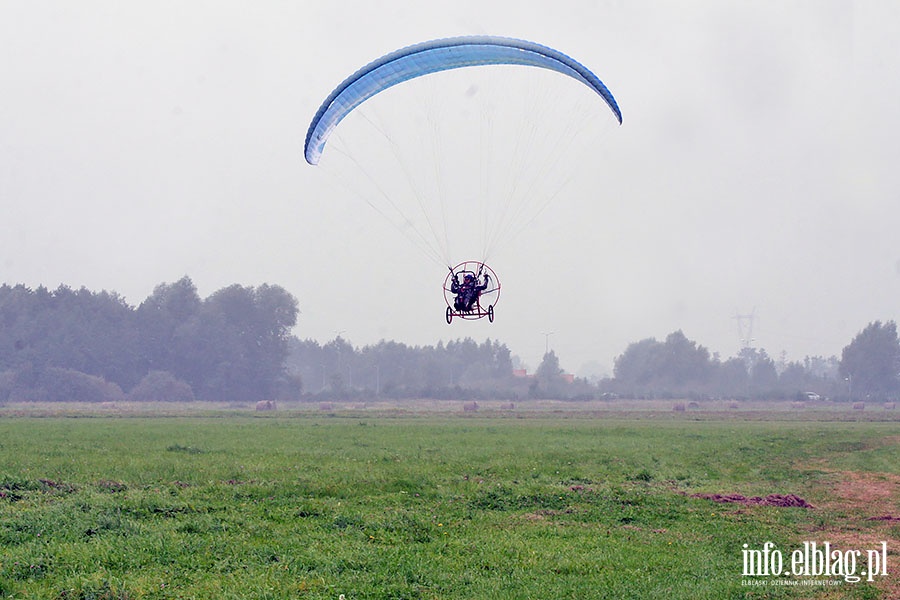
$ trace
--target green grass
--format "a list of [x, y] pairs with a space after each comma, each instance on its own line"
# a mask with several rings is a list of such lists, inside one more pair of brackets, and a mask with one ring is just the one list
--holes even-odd
[[[263, 417], [16, 418], [0, 420], [0, 597], [61, 599], [212, 598], [364, 598], [421, 599], [630, 598], [700, 599], [817, 597], [808, 589], [742, 586], [741, 545], [769, 542], [791, 549], [830, 517], [821, 510], [724, 505], [690, 497], [691, 493], [800, 494], [814, 505], [827, 499], [829, 474], [816, 466], [824, 458], [845, 469], [900, 473], [895, 446], [878, 442], [900, 433], [898, 423], [763, 422], [666, 420], [575, 420], [549, 415], [515, 418], [428, 416], [405, 418], [366, 415], [337, 418], [305, 415]], [[840, 588], [844, 598], [878, 598], [876, 590], [864, 582]]]

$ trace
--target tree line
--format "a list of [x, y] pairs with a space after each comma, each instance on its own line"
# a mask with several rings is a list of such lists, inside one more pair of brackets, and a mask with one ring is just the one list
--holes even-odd
[[175, 283], [158, 285], [150, 296], [137, 307], [129, 306], [119, 294], [61, 287], [51, 291], [44, 287], [0, 285], [0, 400], [79, 400], [112, 401], [130, 396], [135, 399], [151, 399], [247, 401], [287, 393], [297, 385], [284, 372], [290, 332], [297, 320], [298, 302], [280, 286], [262, 285], [258, 287], [228, 286], [202, 300], [190, 278], [185, 277]]
[[531, 398], [593, 399], [614, 397], [656, 399], [660, 398], [802, 400], [812, 394], [841, 401], [896, 399], [900, 392], [900, 341], [894, 321], [875, 321], [862, 330], [843, 350], [841, 357], [807, 357], [801, 361], [774, 360], [763, 348], [744, 347], [733, 357], [724, 360], [677, 330], [661, 341], [651, 338], [632, 343], [615, 360], [613, 376], [594, 382], [565, 376], [555, 352], [549, 350], [534, 373], [526, 377], [512, 376], [514, 359], [506, 345], [488, 340], [481, 344], [469, 339], [434, 346], [412, 347], [391, 341], [358, 349], [340, 337], [323, 345], [313, 340], [292, 340], [288, 368], [302, 377], [307, 393], [322, 397], [367, 397], [373, 395], [396, 397], [527, 399]]
[[480, 344], [469, 338], [428, 346], [411, 346], [392, 341], [384, 341], [356, 349], [348, 342], [339, 336], [328, 343], [321, 344], [314, 340], [292, 340], [288, 371], [300, 375], [307, 393], [326, 398], [380, 397], [453, 399], [512, 398], [527, 393], [527, 383], [514, 376], [512, 354], [505, 344], [488, 339]]
[[614, 376], [601, 382], [600, 386], [606, 393], [640, 398], [713, 398], [752, 399], [805, 399], [809, 393], [840, 400], [888, 399], [900, 394], [900, 346], [895, 322], [872, 322], [844, 348], [841, 358], [806, 357], [803, 361], [776, 361], [762, 348], [743, 347], [737, 356], [723, 360], [688, 338], [679, 330], [668, 335], [663, 342], [650, 338], [631, 344], [615, 361]]
[[677, 330], [661, 341], [650, 338], [630, 344], [615, 360], [613, 376], [595, 383], [565, 376], [555, 353], [549, 351], [533, 375], [517, 377], [513, 367], [516, 360], [506, 345], [489, 339], [479, 343], [469, 338], [428, 346], [411, 346], [389, 340], [357, 349], [340, 336], [325, 344], [291, 335], [299, 312], [297, 299], [277, 285], [228, 286], [202, 299], [189, 277], [159, 285], [138, 307], [131, 306], [114, 292], [0, 285], [0, 401], [208, 400], [242, 402], [262, 400], [347, 399], [367, 397], [459, 399], [588, 398], [617, 396], [639, 398], [733, 398], [790, 399], [809, 392], [842, 400], [892, 399], [900, 393], [900, 343], [895, 322], [871, 322], [844, 348], [841, 357], [814, 357], [794, 362], [776, 361], [762, 349], [745, 347], [734, 358], [722, 359]]

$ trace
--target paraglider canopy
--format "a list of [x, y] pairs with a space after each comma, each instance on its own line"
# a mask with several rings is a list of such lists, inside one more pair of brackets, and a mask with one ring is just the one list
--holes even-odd
[[553, 70], [579, 80], [601, 96], [621, 124], [622, 116], [615, 99], [600, 79], [584, 66], [561, 52], [539, 44], [519, 39], [491, 36], [465, 36], [424, 42], [395, 51], [368, 64], [343, 81], [326, 99], [316, 113], [308, 129], [304, 151], [307, 162], [312, 165], [317, 164], [330, 134], [344, 117], [369, 98], [386, 89], [410, 79], [437, 72], [465, 67], [501, 64], [530, 66]]

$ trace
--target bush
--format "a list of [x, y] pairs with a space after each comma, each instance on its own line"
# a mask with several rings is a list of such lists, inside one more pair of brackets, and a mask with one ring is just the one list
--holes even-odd
[[38, 372], [34, 384], [29, 387], [25, 382], [28, 378], [16, 377], [16, 383], [9, 395], [10, 399], [34, 401], [61, 402], [116, 402], [124, 399], [124, 394], [119, 386], [100, 377], [65, 368], [51, 367]]
[[0, 405], [3, 405], [8, 399], [13, 389], [15, 382], [15, 375], [13, 371], [9, 370], [0, 372]]
[[298, 402], [302, 400], [303, 396], [303, 382], [300, 375], [292, 374], [287, 374], [278, 378], [275, 383], [275, 398], [280, 401], [285, 401]]
[[190, 385], [183, 381], [178, 379], [172, 373], [157, 370], [149, 372], [128, 394], [128, 400], [141, 402], [154, 401], [179, 402], [191, 402], [196, 399]]

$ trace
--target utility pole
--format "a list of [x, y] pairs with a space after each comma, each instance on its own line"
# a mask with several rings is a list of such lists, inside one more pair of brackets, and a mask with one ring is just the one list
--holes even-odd
[[545, 336], [545, 355], [550, 352], [549, 351], [549, 340], [550, 336], [554, 334], [556, 332], [541, 332], [543, 333], [541, 334]]
[[[738, 328], [739, 340], [741, 345], [741, 349], [750, 348], [754, 340], [752, 337], [755, 318], [755, 314], [756, 308], [754, 307], [750, 314], [736, 314], [732, 317], [738, 322]], [[745, 320], [747, 323], [747, 327], [744, 326]]]

